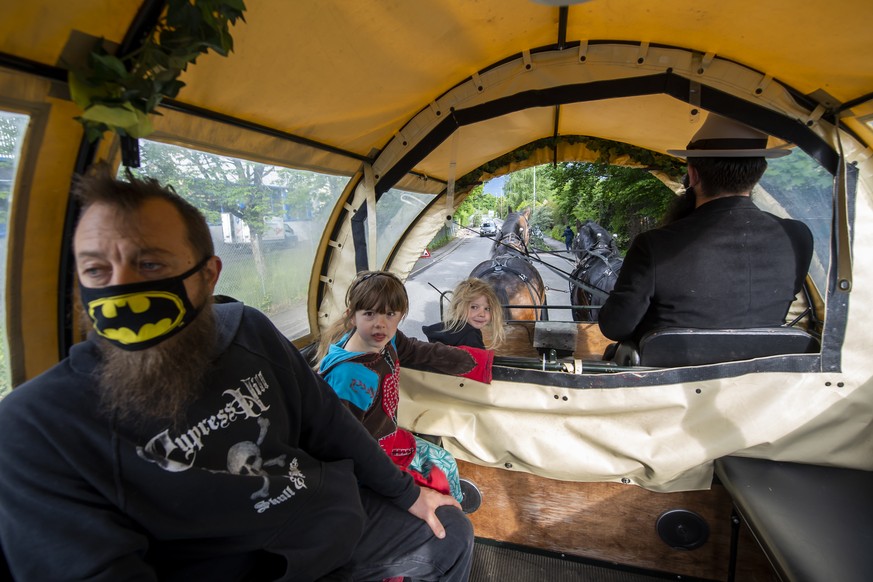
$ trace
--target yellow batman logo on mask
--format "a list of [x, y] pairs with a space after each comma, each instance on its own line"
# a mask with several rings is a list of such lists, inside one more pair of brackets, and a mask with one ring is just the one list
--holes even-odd
[[171, 332], [183, 323], [186, 310], [183, 300], [176, 294], [164, 291], [144, 291], [94, 299], [87, 304], [88, 313], [98, 334], [108, 339], [127, 345], [137, 344], [150, 341]]

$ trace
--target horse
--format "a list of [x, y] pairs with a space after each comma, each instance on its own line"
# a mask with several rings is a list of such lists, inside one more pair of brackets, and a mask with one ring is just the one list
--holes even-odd
[[510, 212], [494, 240], [491, 251], [491, 258], [478, 264], [471, 272], [469, 276], [484, 280], [492, 286], [504, 308], [504, 316], [507, 321], [517, 320], [528, 321], [547, 320], [547, 310], [534, 308], [513, 308], [509, 305], [545, 305], [546, 301], [545, 285], [539, 273], [528, 258], [528, 246], [530, 239], [530, 230], [529, 225], [530, 207], [520, 212]]
[[[614, 286], [623, 263], [613, 236], [605, 229], [595, 222], [588, 220], [579, 230], [572, 244], [572, 249], [577, 258], [575, 268], [570, 277], [569, 282], [572, 306], [598, 306], [603, 305]], [[597, 322], [599, 309], [585, 309], [583, 310], [573, 310], [574, 321]]]

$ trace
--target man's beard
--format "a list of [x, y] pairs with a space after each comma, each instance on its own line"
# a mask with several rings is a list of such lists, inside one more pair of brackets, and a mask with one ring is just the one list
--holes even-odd
[[214, 356], [213, 350], [217, 340], [215, 316], [211, 307], [211, 299], [208, 295], [197, 302], [203, 306], [199, 314], [184, 330], [156, 345], [140, 351], [127, 351], [117, 347], [99, 337], [94, 338], [102, 354], [102, 361], [97, 370], [101, 399], [104, 409], [119, 422], [132, 422], [136, 424], [150, 420], [167, 421], [177, 426], [182, 426], [187, 409], [203, 392], [203, 380]]

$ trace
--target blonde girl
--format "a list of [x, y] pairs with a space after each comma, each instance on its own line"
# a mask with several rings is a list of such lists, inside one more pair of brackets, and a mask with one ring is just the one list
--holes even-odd
[[482, 333], [482, 329], [489, 329], [491, 337], [487, 348], [492, 350], [498, 347], [505, 339], [503, 311], [498, 298], [493, 289], [488, 283], [476, 278], [469, 278], [462, 281], [455, 287], [443, 322], [426, 326], [422, 328], [429, 341], [455, 346], [467, 346], [486, 349]]

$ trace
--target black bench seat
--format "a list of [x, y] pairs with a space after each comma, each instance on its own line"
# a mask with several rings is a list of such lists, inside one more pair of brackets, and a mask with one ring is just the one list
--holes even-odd
[[[868, 471], [738, 457], [726, 457], [715, 461], [715, 472], [733, 499], [735, 512], [750, 529], [780, 578], [787, 582], [868, 582], [873, 580], [873, 471]], [[735, 548], [737, 528], [735, 528], [730, 573], [734, 572]]]

